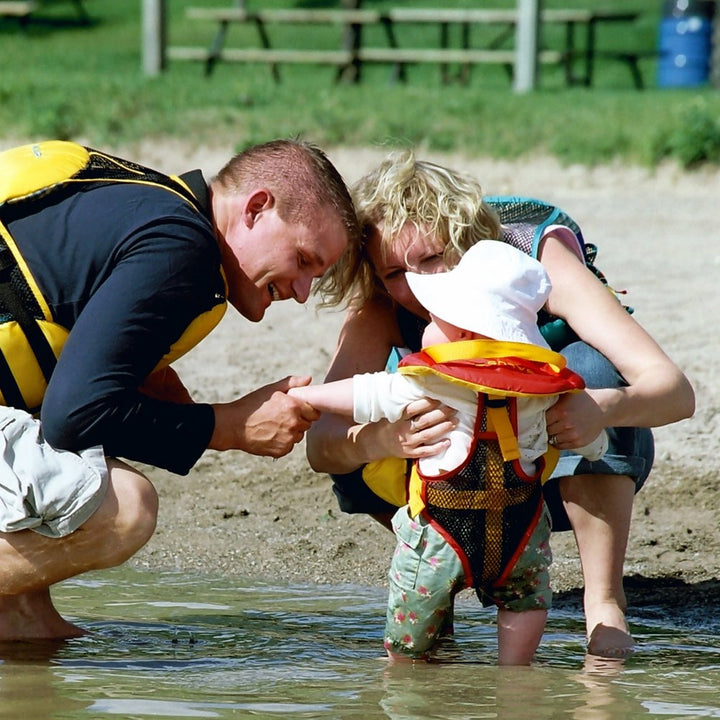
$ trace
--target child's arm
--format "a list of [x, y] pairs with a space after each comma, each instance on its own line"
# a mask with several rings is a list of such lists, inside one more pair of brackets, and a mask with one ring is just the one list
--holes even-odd
[[393, 422], [401, 418], [405, 408], [409, 403], [424, 397], [425, 393], [418, 383], [412, 379], [397, 373], [378, 372], [374, 373], [359, 374], [349, 378], [328, 383], [292, 388], [287, 393], [306, 402], [320, 412], [325, 412], [353, 418], [355, 422], [376, 422], [383, 419]]
[[328, 383], [303, 386], [289, 389], [287, 394], [308, 403], [318, 411], [331, 413], [343, 416], [352, 417], [353, 413], [353, 378], [348, 378]]

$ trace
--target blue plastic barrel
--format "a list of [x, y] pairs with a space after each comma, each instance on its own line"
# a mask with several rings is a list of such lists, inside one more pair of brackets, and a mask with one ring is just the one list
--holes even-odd
[[709, 82], [712, 47], [712, 29], [713, 17], [716, 4], [715, 0], [672, 0], [665, 3], [659, 31], [658, 50], [658, 70], [657, 79], [659, 87], [696, 87]]

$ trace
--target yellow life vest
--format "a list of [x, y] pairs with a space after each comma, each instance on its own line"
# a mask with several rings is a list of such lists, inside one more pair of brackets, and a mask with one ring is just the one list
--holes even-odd
[[[35, 412], [40, 406], [55, 364], [69, 333], [68, 329], [55, 322], [48, 305], [6, 226], [3, 210], [26, 200], [37, 198], [74, 183], [129, 183], [160, 187], [174, 193], [201, 213], [201, 204], [181, 177], [164, 175], [148, 168], [67, 141], [46, 141], [13, 148], [0, 153], [0, 405], [8, 405]], [[222, 319], [227, 303], [223, 301], [193, 320], [180, 338], [162, 359], [156, 368], [165, 367], [199, 342]]]

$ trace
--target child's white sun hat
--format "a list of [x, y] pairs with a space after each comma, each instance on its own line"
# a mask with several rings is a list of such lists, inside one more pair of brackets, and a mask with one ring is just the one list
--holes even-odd
[[525, 253], [504, 242], [493, 240], [481, 240], [467, 250], [454, 268], [446, 272], [431, 274], [406, 273], [408, 284], [421, 305], [433, 315], [455, 326], [496, 340], [526, 343], [548, 347], [537, 326], [537, 312], [544, 306], [551, 289], [550, 280], [542, 264]]

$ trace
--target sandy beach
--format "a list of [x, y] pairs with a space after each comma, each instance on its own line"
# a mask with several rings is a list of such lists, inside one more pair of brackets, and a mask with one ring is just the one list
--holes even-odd
[[[630, 167], [563, 167], [547, 157], [513, 162], [422, 153], [417, 154], [475, 175], [488, 193], [536, 196], [560, 205], [580, 223], [587, 241], [599, 245], [598, 266], [616, 289], [627, 289], [626, 303], [635, 308], [635, 318], [646, 327], [690, 377], [698, 399], [694, 418], [656, 431], [656, 464], [644, 490], [637, 496], [626, 567], [630, 606], [656, 598], [682, 597], [684, 602], [715, 602], [720, 596], [719, 477], [711, 461], [720, 452], [720, 393], [715, 360], [720, 341], [713, 313], [720, 311], [720, 250], [717, 227], [720, 172], [705, 170], [689, 174], [667, 165], [654, 171]], [[140, 567], [240, 576], [280, 582], [383, 584], [394, 538], [368, 517], [340, 514], [327, 476], [314, 473], [307, 464], [302, 443], [290, 455], [277, 461], [236, 453], [207, 452], [187, 477], [145, 467], [160, 493], [159, 530], [131, 563]], [[343, 314], [288, 302], [272, 306], [261, 324], [250, 324], [230, 309], [218, 329], [176, 366], [197, 401], [227, 401], [290, 374], [312, 374], [318, 382], [325, 374]], [[232, 153], [232, 146], [189, 148], [175, 141], [116, 149], [119, 154], [173, 173], [198, 167], [212, 176]], [[553, 535], [553, 583], [558, 592], [573, 596], [582, 583], [577, 555], [571, 533]], [[328, 153], [350, 184], [385, 156], [385, 149], [329, 148]]]

